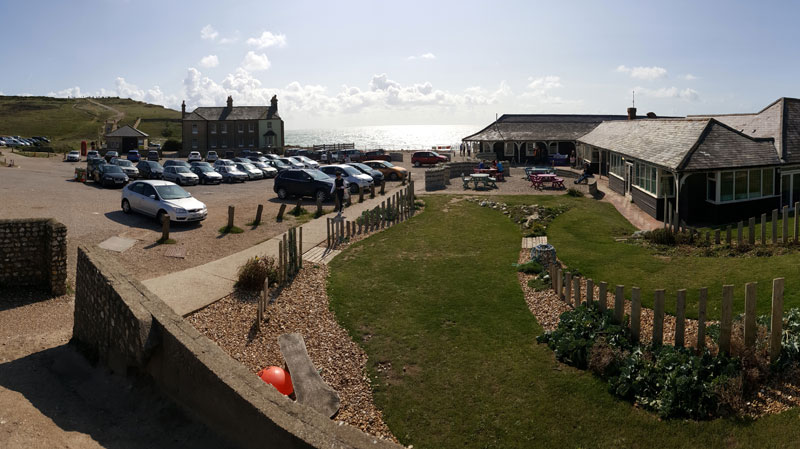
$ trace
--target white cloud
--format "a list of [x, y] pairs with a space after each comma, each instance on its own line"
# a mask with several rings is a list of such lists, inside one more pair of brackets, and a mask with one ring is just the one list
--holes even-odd
[[689, 88], [681, 89], [674, 87], [665, 87], [657, 89], [651, 89], [640, 87], [635, 88], [636, 94], [657, 98], [668, 98], [679, 99], [689, 101], [695, 101], [699, 100], [699, 94], [696, 90]]
[[692, 74], [686, 74], [682, 76], [682, 78], [688, 81], [692, 81], [698, 79], [698, 77]]
[[426, 60], [435, 60], [436, 58], [435, 54], [431, 53], [432, 52], [428, 52], [418, 56], [410, 56], [406, 59], [411, 60], [421, 59]]
[[201, 29], [201, 38], [205, 40], [209, 40], [213, 41], [218, 37], [219, 33], [209, 24], [207, 25]]
[[621, 65], [617, 67], [616, 71], [622, 73], [627, 73], [633, 78], [645, 80], [653, 80], [666, 77], [667, 71], [666, 69], [658, 66], [646, 67], [635, 67], [631, 68], [624, 65]]
[[274, 34], [268, 31], [263, 31], [260, 37], [255, 37], [247, 39], [246, 43], [259, 49], [264, 49], [275, 46], [278, 47], [284, 47], [287, 42], [286, 36], [283, 34]]
[[217, 56], [215, 55], [209, 55], [202, 58], [201, 57], [200, 64], [201, 66], [209, 68], [217, 67], [219, 65], [219, 61]]
[[269, 69], [271, 64], [268, 58], [265, 54], [258, 54], [249, 50], [242, 62], [241, 67], [248, 71], [261, 71]]
[[240, 37], [240, 32], [236, 29], [234, 33], [232, 36], [228, 37], [224, 37], [220, 38], [219, 43], [222, 44], [229, 44], [233, 43], [238, 42], [238, 41]]
[[48, 96], [66, 98], [75, 98], [85, 96], [81, 91], [79, 85], [74, 87], [68, 88], [55, 92], [52, 91], [47, 94]]
[[543, 92], [551, 89], [561, 87], [560, 78], [559, 76], [553, 76], [553, 75], [536, 78], [528, 77], [530, 82], [527, 87], [535, 91], [539, 91]]

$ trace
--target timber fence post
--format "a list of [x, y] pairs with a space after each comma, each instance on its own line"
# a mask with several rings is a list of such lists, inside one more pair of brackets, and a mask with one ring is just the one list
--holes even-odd
[[706, 318], [707, 296], [707, 288], [704, 287], [699, 289], [698, 312], [697, 346], [697, 350], [701, 351], [706, 347], [705, 334], [705, 322]]
[[258, 204], [257, 208], [256, 215], [254, 222], [253, 221], [254, 226], [259, 226], [261, 222], [263, 210], [263, 206], [262, 204]]
[[663, 289], [655, 290], [654, 298], [653, 321], [653, 327], [652, 344], [655, 346], [661, 346], [663, 343], [663, 333], [665, 298]]
[[730, 354], [730, 347], [732, 327], [732, 315], [733, 285], [723, 285], [722, 312], [720, 324], [719, 349], [720, 353]]
[[778, 360], [781, 352], [782, 323], [783, 311], [784, 278], [773, 279], [772, 304], [770, 338], [770, 359], [773, 363]]
[[622, 324], [624, 317], [624, 285], [617, 285], [615, 293], [615, 301], [614, 316], [615, 320], [618, 324]]
[[600, 304], [600, 310], [604, 313], [607, 309], [607, 282], [601, 281], [599, 284], [599, 289], [598, 300]]
[[632, 287], [631, 296], [631, 308], [630, 325], [632, 340], [637, 343], [640, 340], [641, 326], [641, 290], [637, 287]]
[[681, 289], [677, 291], [674, 337], [674, 346], [679, 347], [683, 347], [685, 338], [685, 316], [686, 294], [686, 289]]
[[757, 283], [753, 282], [745, 284], [745, 306], [744, 329], [744, 342], [746, 348], [750, 348], [755, 344], [757, 328], [756, 325], [756, 304], [757, 298], [756, 293]]
[[751, 217], [749, 218], [748, 227], [748, 241], [751, 246], [755, 244], [755, 217]]

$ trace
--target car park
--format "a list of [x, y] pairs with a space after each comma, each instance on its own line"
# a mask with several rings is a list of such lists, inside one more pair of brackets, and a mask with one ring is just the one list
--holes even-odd
[[122, 186], [129, 182], [129, 178], [119, 166], [111, 164], [107, 164], [99, 164], [95, 173], [94, 180], [98, 183], [105, 187], [118, 186]]
[[235, 162], [229, 159], [224, 159], [220, 158], [215, 161], [213, 165], [216, 168], [222, 166], [234, 166]]
[[166, 168], [170, 166], [182, 166], [187, 168], [187, 169], [191, 167], [191, 166], [188, 162], [184, 161], [176, 160], [167, 160], [163, 165], [165, 169]]
[[219, 158], [217, 152], [212, 150], [207, 152], [205, 160], [207, 162], [214, 162]]
[[306, 168], [304, 164], [294, 160], [290, 158], [282, 157], [277, 159], [292, 168], [297, 169], [299, 169]]
[[81, 161], [81, 157], [79, 151], [71, 151], [67, 154], [66, 159], [69, 162], [79, 162]]
[[105, 160], [110, 163], [111, 159], [116, 158], [114, 157], [119, 157], [119, 153], [116, 151], [110, 150], [106, 152], [104, 156]]
[[191, 172], [198, 176], [200, 184], [217, 184], [221, 183], [223, 179], [222, 175], [216, 172], [211, 165], [206, 162], [202, 162], [200, 163], [193, 163], [191, 168]]
[[141, 178], [150, 179], [160, 179], [163, 177], [163, 173], [164, 169], [158, 162], [152, 161], [141, 161], [136, 165], [139, 172]]
[[163, 180], [173, 182], [179, 185], [195, 185], [199, 183], [199, 177], [195, 174], [187, 167], [179, 165], [164, 166]]
[[412, 154], [411, 163], [416, 167], [420, 167], [422, 165], [434, 165], [440, 163], [448, 162], [450, 159], [433, 151], [419, 151]]
[[242, 163], [240, 162], [235, 165], [237, 169], [247, 174], [250, 180], [264, 179], [264, 172], [250, 163]]
[[361, 172], [357, 169], [351, 166], [344, 164], [336, 164], [323, 166], [319, 170], [328, 175], [331, 179], [335, 178], [337, 173], [340, 173], [345, 181], [349, 184], [351, 193], [357, 193], [361, 187], [365, 190], [370, 190], [374, 185], [372, 177]]
[[157, 162], [160, 160], [160, 156], [157, 150], [149, 150], [147, 154], [147, 160], [149, 161], [153, 161]]
[[391, 161], [391, 156], [382, 149], [375, 150], [364, 152], [364, 156], [362, 160], [366, 161], [373, 160], [383, 160], [389, 162]]
[[130, 160], [122, 159], [118, 157], [111, 160], [111, 164], [119, 166], [128, 177], [132, 179], [135, 179], [139, 177], [139, 172], [137, 168], [133, 164]]
[[334, 180], [318, 170], [304, 169], [288, 169], [278, 174], [274, 183], [273, 189], [280, 199], [286, 199], [292, 196], [304, 197], [310, 196], [318, 200], [323, 201], [329, 197], [333, 189], [334, 184]]
[[202, 157], [199, 151], [191, 151], [188, 155], [187, 161], [191, 162], [196, 161], [202, 161]]
[[353, 162], [346, 165], [352, 166], [361, 172], [369, 176], [373, 179], [374, 185], [380, 185], [384, 180], [384, 176], [381, 172], [370, 167], [362, 163]]
[[265, 178], [273, 178], [278, 175], [278, 170], [264, 162], [254, 161], [250, 163], [262, 171]]
[[224, 181], [229, 183], [238, 182], [243, 182], [249, 179], [248, 174], [241, 171], [234, 165], [220, 165], [215, 167], [215, 171], [221, 175]]
[[201, 221], [207, 218], [207, 208], [205, 204], [195, 198], [187, 191], [171, 182], [155, 180], [145, 180], [131, 183], [122, 191], [121, 207], [124, 213], [129, 214], [135, 211], [156, 218], [158, 222], [162, 222], [166, 216], [171, 221], [180, 222]]
[[372, 160], [370, 161], [365, 161], [364, 164], [383, 173], [385, 178], [394, 181], [404, 179], [408, 174], [408, 170], [402, 167], [397, 166], [388, 161], [380, 160]]

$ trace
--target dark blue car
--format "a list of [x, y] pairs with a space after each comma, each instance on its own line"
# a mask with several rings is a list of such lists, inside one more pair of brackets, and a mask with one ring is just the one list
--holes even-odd
[[139, 150], [130, 150], [127, 154], [127, 159], [132, 162], [139, 162], [140, 160], [140, 155], [138, 151]]

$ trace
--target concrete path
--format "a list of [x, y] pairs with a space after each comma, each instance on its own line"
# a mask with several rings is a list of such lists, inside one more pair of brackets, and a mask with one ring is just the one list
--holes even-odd
[[[282, 238], [282, 234], [245, 250], [199, 266], [143, 281], [145, 286], [171, 306], [176, 313], [183, 316], [200, 309], [228, 295], [233, 291], [239, 267], [254, 256], [267, 256], [278, 257], [278, 243]], [[327, 219], [332, 215], [327, 215], [310, 221], [302, 226], [303, 231], [302, 244], [304, 254], [327, 240]], [[399, 185], [393, 188], [387, 188], [385, 196], [376, 195], [374, 199], [365, 198], [362, 204], [355, 203], [345, 210], [345, 217], [352, 221], [364, 211], [375, 207], [395, 193], [406, 187]]]

